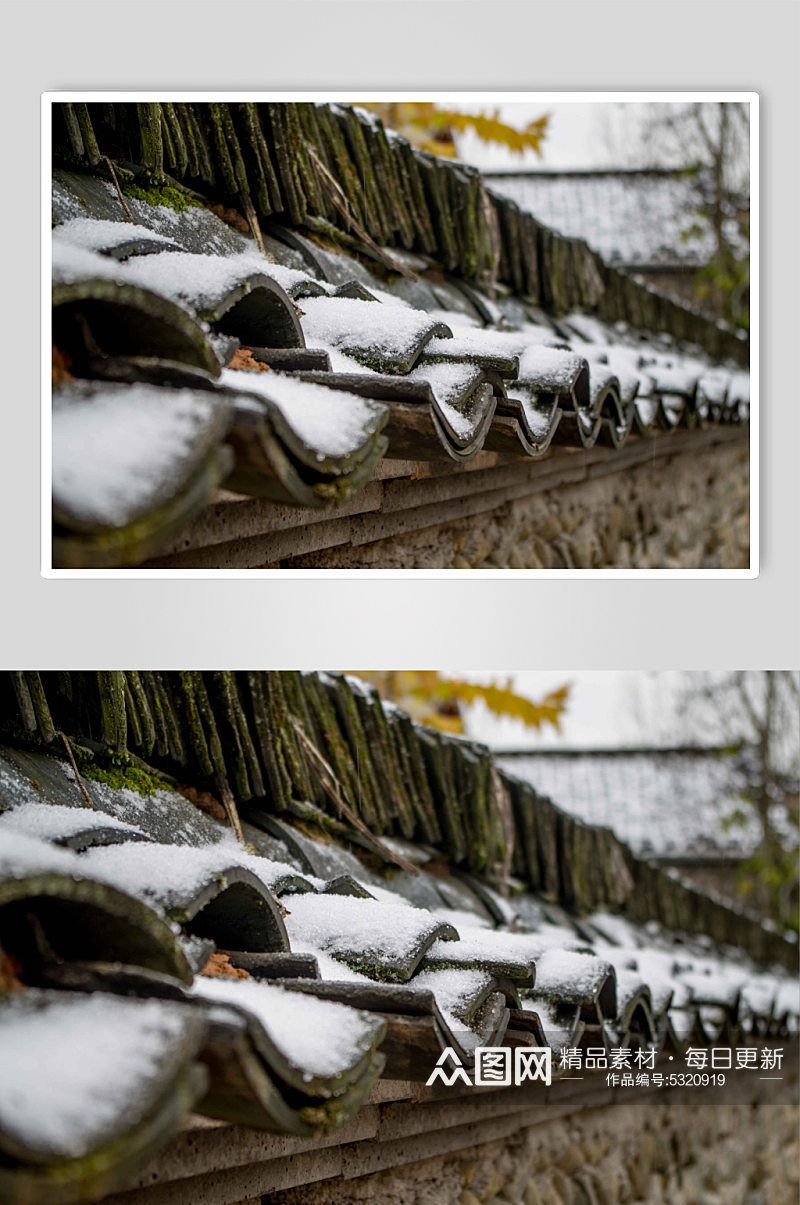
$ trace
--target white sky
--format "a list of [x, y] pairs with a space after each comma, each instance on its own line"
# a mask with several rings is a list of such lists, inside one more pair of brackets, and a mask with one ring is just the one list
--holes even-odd
[[[546, 112], [551, 115], [547, 135], [542, 144], [542, 158], [528, 150], [521, 156], [500, 145], [483, 143], [473, 131], [458, 137], [459, 157], [485, 170], [511, 168], [619, 167], [627, 165], [631, 144], [645, 117], [659, 106], [637, 102], [564, 102], [543, 104], [500, 104], [500, 119], [506, 123], [520, 129]], [[487, 111], [494, 106], [463, 106], [470, 111]]]
[[468, 734], [497, 748], [602, 747], [674, 743], [673, 715], [680, 674], [636, 671], [498, 671], [484, 672], [452, 671], [453, 676], [462, 676], [474, 681], [501, 683], [511, 677], [514, 691], [538, 702], [551, 691], [567, 683], [572, 685], [560, 735], [550, 724], [538, 730], [526, 728], [519, 720], [495, 717], [481, 701], [469, 708], [466, 718]]

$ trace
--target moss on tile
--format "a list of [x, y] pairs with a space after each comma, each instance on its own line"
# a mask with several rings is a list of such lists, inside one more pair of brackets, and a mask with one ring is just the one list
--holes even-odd
[[137, 767], [127, 765], [104, 768], [93, 762], [85, 762], [78, 767], [83, 778], [102, 783], [114, 789], [127, 789], [132, 790], [145, 797], [154, 795], [156, 791], [164, 787], [164, 783], [155, 776]]
[[193, 207], [204, 207], [201, 202], [179, 188], [166, 184], [159, 184], [153, 179], [145, 185], [122, 179], [119, 183], [124, 196], [155, 206], [165, 206], [179, 212], [184, 212]]

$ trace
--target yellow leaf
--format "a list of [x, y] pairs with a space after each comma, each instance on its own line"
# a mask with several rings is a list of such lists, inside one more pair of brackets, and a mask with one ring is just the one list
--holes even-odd
[[532, 149], [541, 155], [540, 143], [545, 134], [549, 117], [546, 115], [528, 124], [524, 130], [520, 131], [498, 120], [496, 111], [493, 116], [472, 115], [449, 110], [442, 114], [450, 126], [463, 132], [466, 128], [472, 128], [483, 141], [498, 143], [507, 146], [514, 154], [521, 154], [527, 149]]
[[387, 103], [383, 102], [359, 102], [360, 106], [374, 113], [388, 126], [396, 130], [417, 146], [439, 156], [456, 157], [457, 153], [452, 137], [453, 131], [463, 132], [471, 127], [483, 141], [506, 145], [515, 154], [522, 155], [527, 148], [541, 155], [541, 143], [546, 135], [550, 115], [545, 115], [530, 122], [522, 131], [499, 121], [499, 109], [487, 114], [469, 114], [449, 109], [438, 109], [435, 104], [428, 102]]
[[480, 697], [493, 714], [520, 719], [528, 727], [538, 728], [547, 722], [558, 729], [560, 725], [560, 717], [565, 707], [569, 687], [565, 686], [547, 696], [541, 703], [534, 703], [530, 700], [513, 692], [508, 686], [500, 687], [493, 685], [486, 686], [465, 682], [454, 682], [453, 686], [457, 697], [470, 704]]
[[443, 715], [434, 711], [430, 711], [422, 717], [421, 722], [440, 731], [452, 734], [461, 735], [464, 733], [463, 722], [460, 716]]
[[519, 719], [528, 727], [538, 728], [548, 723], [558, 730], [569, 696], [569, 686], [565, 685], [551, 692], [537, 704], [511, 690], [511, 683], [483, 685], [455, 679], [444, 678], [438, 671], [356, 671], [358, 676], [373, 683], [383, 698], [393, 701], [409, 713], [415, 720], [448, 732], [463, 733], [463, 723], [458, 703], [470, 704], [481, 698], [493, 714]]

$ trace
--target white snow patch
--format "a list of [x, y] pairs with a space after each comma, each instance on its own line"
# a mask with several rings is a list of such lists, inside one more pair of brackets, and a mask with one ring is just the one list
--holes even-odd
[[511, 332], [499, 332], [491, 329], [470, 327], [450, 322], [453, 338], [434, 337], [426, 349], [426, 354], [432, 356], [461, 357], [468, 360], [478, 357], [512, 357], [520, 355], [521, 341], [519, 334]]
[[535, 990], [538, 995], [561, 997], [567, 994], [578, 997], [591, 997], [596, 993], [608, 975], [609, 965], [592, 954], [549, 948], [536, 959], [536, 977]]
[[92, 251], [100, 252], [140, 239], [155, 243], [171, 243], [175, 241], [142, 225], [105, 220], [82, 218], [75, 218], [56, 227], [53, 232], [53, 245], [61, 242]]
[[216, 844], [201, 848], [189, 846], [139, 842], [93, 848], [81, 854], [81, 861], [90, 876], [149, 903], [157, 902], [169, 907], [185, 902], [211, 880], [222, 877], [226, 870], [237, 867], [251, 871], [266, 887], [285, 874], [296, 875], [295, 868], [246, 852], [233, 837], [226, 834], [226, 839]]
[[539, 389], [562, 394], [569, 393], [577, 374], [585, 363], [584, 358], [574, 353], [543, 345], [528, 345], [520, 359], [519, 379], [533, 381]]
[[406, 959], [413, 956], [421, 943], [432, 934], [441, 922], [429, 912], [404, 903], [395, 903], [344, 896], [307, 894], [293, 897], [290, 903], [290, 914], [285, 921], [294, 950], [298, 943], [332, 955], [356, 952], [364, 958]]
[[85, 523], [121, 527], [173, 495], [193, 469], [191, 449], [214, 414], [216, 401], [210, 394], [194, 389], [168, 390], [144, 384], [136, 384], [122, 388], [95, 392], [83, 397], [80, 388], [58, 391], [55, 396], [52, 429], [53, 500], [79, 520]]
[[112, 259], [87, 248], [54, 238], [52, 248], [52, 274], [54, 283], [72, 283], [81, 280], [100, 277], [119, 281], [121, 265]]
[[[462, 935], [465, 930], [474, 929], [493, 931], [493, 923], [488, 918], [484, 918], [471, 911], [458, 909], [451, 909], [443, 906], [432, 911], [442, 921], [453, 925]], [[447, 946], [448, 951], [454, 949], [456, 943], [450, 942]]]
[[[180, 1036], [183, 1019], [157, 1001], [136, 1001], [97, 993], [84, 996], [70, 994], [40, 1010], [0, 1009], [0, 1128], [46, 1156], [80, 1157], [108, 1138], [117, 1122], [125, 1131], [140, 1118], [143, 1103], [137, 1099], [158, 1069], [159, 1061]], [[147, 1098], [145, 1108], [152, 1107], [153, 1101]]]
[[80, 856], [72, 850], [55, 847], [47, 842], [25, 832], [4, 829], [2, 844], [0, 848], [0, 877], [20, 877], [45, 873], [56, 873], [69, 875], [76, 878], [86, 877]]
[[452, 969], [426, 970], [419, 972], [412, 980], [410, 986], [422, 990], [429, 990], [433, 993], [437, 1003], [451, 1027], [459, 1028], [465, 1024], [463, 1017], [473, 1000], [485, 987], [493, 982], [490, 975], [478, 969]]
[[471, 1024], [464, 1019], [472, 1001], [492, 982], [492, 977], [479, 970], [464, 969], [425, 970], [416, 975], [409, 985], [415, 988], [432, 992], [445, 1021], [465, 1050], [472, 1051], [490, 1038], [491, 1026], [489, 1032], [481, 1031], [478, 1017], [474, 1018]]
[[31, 802], [22, 804], [0, 815], [0, 832], [12, 831], [21, 832], [44, 840], [55, 841], [70, 837], [93, 828], [117, 829], [126, 834], [145, 836], [144, 830], [99, 811], [88, 808], [64, 806], [38, 802]]
[[203, 302], [212, 302], [222, 297], [242, 281], [254, 275], [263, 275], [274, 279], [283, 289], [313, 278], [307, 273], [270, 262], [254, 248], [232, 256], [204, 255], [187, 252], [169, 252], [132, 258], [121, 266], [123, 278], [172, 300], [187, 303], [194, 307], [204, 308]]
[[538, 935], [532, 935], [483, 929], [473, 919], [472, 926], [458, 926], [460, 940], [456, 942], [437, 940], [427, 953], [426, 957], [434, 961], [439, 959], [457, 963], [510, 961], [519, 964], [532, 964], [541, 947]]
[[236, 390], [262, 396], [277, 406], [300, 440], [320, 456], [347, 456], [358, 450], [379, 427], [386, 408], [378, 402], [343, 391], [330, 389], [326, 386], [296, 379], [289, 374], [271, 372], [267, 374], [249, 373], [227, 369], [221, 374], [220, 383]]
[[428, 333], [436, 327], [427, 313], [413, 308], [354, 299], [332, 298], [305, 298], [301, 307], [304, 312], [301, 321], [308, 346], [321, 344], [346, 351], [350, 350], [383, 357], [404, 359], [411, 355]]
[[468, 362], [444, 362], [419, 364], [406, 377], [409, 381], [429, 383], [443, 413], [458, 436], [468, 438], [475, 430], [475, 423], [461, 410], [472, 391], [481, 381], [483, 377], [481, 369]]
[[286, 1060], [308, 1080], [313, 1076], [331, 1077], [340, 1075], [355, 1065], [369, 1046], [374, 1029], [372, 1016], [338, 1002], [319, 1000], [312, 996], [255, 980], [238, 980], [200, 977], [190, 990], [192, 994], [208, 1000], [235, 1005], [253, 1014], [263, 1026], [272, 1041]]
[[465, 327], [473, 329], [483, 329], [483, 325], [480, 319], [465, 313], [457, 313], [451, 310], [443, 309], [428, 309], [427, 312], [431, 319], [449, 326], [455, 335], [456, 331], [454, 325], [455, 322], [459, 328]]

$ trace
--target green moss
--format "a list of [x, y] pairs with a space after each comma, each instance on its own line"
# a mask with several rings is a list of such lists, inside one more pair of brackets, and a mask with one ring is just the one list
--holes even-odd
[[160, 185], [153, 180], [146, 186], [134, 184], [127, 180], [120, 180], [121, 191], [128, 197], [155, 206], [165, 206], [182, 213], [192, 207], [202, 207], [202, 203], [180, 189], [167, 185]]
[[59, 754], [55, 741], [63, 750], [63, 744], [58, 734], [51, 743], [46, 742], [39, 731], [30, 731], [24, 728], [17, 719], [4, 717], [0, 725], [0, 731], [4, 741], [11, 745], [42, 752]]
[[[103, 783], [115, 789], [130, 789], [145, 797], [152, 796], [157, 790], [166, 788], [167, 784], [157, 773], [151, 773], [139, 766], [131, 764], [131, 755], [126, 753], [116, 753], [109, 749], [95, 751], [72, 739], [69, 743], [81, 777]], [[51, 755], [64, 761], [66, 752], [59, 733], [57, 741], [49, 745], [44, 742], [39, 733], [27, 732], [15, 719], [0, 724], [0, 732], [12, 745]], [[38, 788], [39, 784], [31, 780], [33, 785]]]
[[83, 777], [95, 781], [101, 782], [115, 789], [130, 789], [145, 797], [151, 796], [164, 785], [158, 778], [137, 767], [129, 766], [112, 766], [108, 768], [102, 768], [93, 760], [84, 761], [81, 757], [80, 773]]
[[80, 156], [63, 145], [53, 149], [53, 166], [65, 168], [69, 170], [77, 170], [86, 174], [88, 161], [86, 156]]
[[334, 959], [345, 964], [352, 970], [362, 974], [374, 981], [393, 983], [397, 984], [407, 982], [411, 976], [400, 963], [394, 964], [389, 962], [378, 964], [372, 961], [368, 953], [363, 956], [352, 952], [338, 952], [333, 955]]
[[72, 741], [71, 746], [81, 776], [86, 779], [103, 783], [114, 789], [130, 789], [145, 797], [151, 796], [166, 785], [161, 778], [138, 765], [131, 764], [131, 755], [127, 753], [115, 753], [108, 749], [97, 751], [87, 748], [80, 743]]
[[347, 354], [358, 361], [364, 366], [372, 370], [381, 374], [394, 375], [399, 375], [396, 364], [391, 360], [386, 360], [380, 357], [359, 349], [346, 348]]

